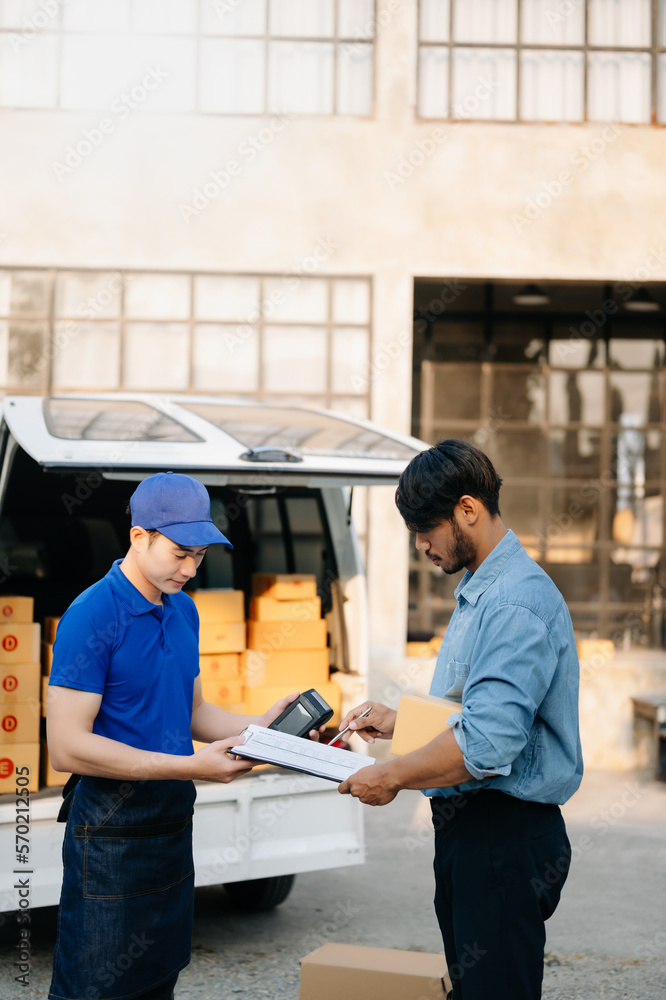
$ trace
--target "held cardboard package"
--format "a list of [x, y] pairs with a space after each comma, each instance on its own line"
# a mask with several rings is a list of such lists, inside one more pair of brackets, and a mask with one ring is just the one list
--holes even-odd
[[451, 986], [443, 955], [333, 943], [328, 943], [301, 959], [300, 1000], [337, 1000], [359, 997], [368, 1000], [444, 1000]]
[[448, 720], [452, 713], [461, 711], [461, 704], [450, 700], [424, 695], [405, 695], [400, 699], [393, 736], [390, 749], [393, 755], [404, 755], [425, 746], [448, 728]]

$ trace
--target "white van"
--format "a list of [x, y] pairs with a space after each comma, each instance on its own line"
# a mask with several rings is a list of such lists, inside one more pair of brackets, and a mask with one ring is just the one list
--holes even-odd
[[[196, 588], [242, 588], [249, 603], [252, 572], [315, 573], [327, 621], [332, 676], [343, 690], [343, 713], [366, 696], [368, 640], [365, 580], [351, 514], [352, 487], [395, 483], [408, 461], [425, 446], [421, 442], [336, 413], [199, 396], [94, 393], [52, 397], [8, 396], [2, 403], [0, 430], [0, 593], [33, 596], [36, 621], [61, 614], [81, 591], [102, 577], [127, 548], [129, 520], [124, 511], [137, 482], [159, 470], [175, 470], [195, 475], [209, 488], [213, 520], [235, 546], [232, 553], [221, 545], [210, 548], [197, 577]], [[194, 825], [196, 885], [223, 884], [245, 908], [266, 909], [286, 899], [297, 873], [363, 863], [364, 843], [360, 804], [330, 782], [278, 769], [251, 774], [228, 784], [199, 783]], [[60, 897], [62, 825], [56, 823], [62, 791], [55, 787], [31, 796], [31, 906], [55, 905]], [[15, 795], [0, 796], [0, 856], [13, 857], [16, 819]], [[0, 913], [17, 909], [15, 879], [6, 865], [0, 877]]]

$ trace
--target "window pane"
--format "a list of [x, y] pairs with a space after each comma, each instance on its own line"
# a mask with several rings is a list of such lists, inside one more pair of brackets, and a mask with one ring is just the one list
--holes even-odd
[[28, 314], [44, 316], [48, 315], [51, 284], [51, 276], [42, 272], [19, 271], [11, 273], [10, 310], [12, 314]]
[[[61, 107], [67, 109], [109, 109], [129, 87], [139, 83], [131, 72], [128, 77], [129, 55], [128, 41], [125, 37], [114, 35], [64, 35], [62, 41], [61, 96]], [[63, 10], [66, 15], [71, 8], [67, 7]]]
[[36, 322], [18, 322], [12, 321], [9, 325], [7, 373], [7, 385], [18, 385], [36, 388], [45, 386], [49, 365], [45, 350], [48, 335], [46, 323]]
[[73, 318], [82, 317], [94, 318], [105, 318], [120, 316], [120, 304], [123, 279], [120, 275], [109, 272], [80, 272], [60, 273], [56, 279], [55, 312], [56, 316]]
[[453, 34], [454, 40], [458, 42], [477, 42], [514, 43], [516, 39], [517, 18], [516, 13], [517, 9], [516, 0], [454, 0], [454, 11]]
[[454, 56], [453, 106], [456, 117], [499, 120], [515, 119], [516, 113], [516, 51], [507, 49], [455, 49]]
[[236, 392], [256, 392], [258, 388], [258, 347], [259, 335], [257, 330], [249, 327], [214, 325], [196, 325], [194, 335], [193, 368], [193, 384], [195, 388], [209, 391]]
[[502, 485], [500, 497], [500, 504], [502, 519], [519, 537], [523, 545], [532, 545], [539, 544], [541, 525], [540, 500], [540, 492], [538, 487], [533, 487]]
[[494, 368], [492, 375], [491, 416], [495, 427], [508, 421], [521, 421], [538, 424], [545, 418], [545, 380], [540, 371], [513, 371]]
[[264, 315], [268, 319], [292, 322], [325, 322], [328, 314], [328, 282], [324, 279], [293, 279], [300, 282], [296, 288], [289, 288], [290, 279], [278, 278], [265, 278], [263, 287]]
[[129, 389], [146, 389], [175, 390], [188, 388], [189, 378], [189, 333], [187, 325], [179, 324], [126, 323], [123, 366], [123, 385]]
[[658, 75], [657, 92], [658, 114], [658, 121], [662, 123], [666, 121], [666, 54], [662, 53], [658, 55]]
[[568, 372], [552, 371], [549, 378], [550, 399], [549, 404], [549, 419], [551, 424], [557, 425], [580, 423], [590, 426], [600, 426], [604, 424], [605, 406], [605, 385], [603, 373], [597, 372]]
[[265, 71], [265, 44], [263, 40], [235, 39], [203, 39], [200, 44], [200, 110], [219, 113], [261, 113], [264, 109]]
[[450, 14], [449, 0], [419, 0], [419, 38], [423, 41], [449, 41]]
[[418, 116], [425, 118], [448, 118], [448, 88], [449, 66], [449, 49], [429, 46], [421, 49], [419, 53], [419, 77]]
[[477, 420], [481, 418], [481, 367], [476, 365], [463, 366], [443, 365], [434, 368], [434, 418], [438, 421], [462, 419]]
[[621, 121], [635, 123], [645, 123], [650, 121], [650, 55], [646, 53], [592, 52], [588, 55], [588, 111], [590, 120], [605, 121]]
[[333, 330], [332, 355], [332, 388], [334, 392], [350, 394], [356, 393], [363, 394], [369, 392], [368, 366], [369, 362], [368, 349], [368, 336], [367, 331], [356, 328], [338, 328]]
[[555, 330], [555, 338], [549, 342], [549, 361], [552, 366], [568, 368], [595, 367], [604, 367], [606, 356], [606, 344], [601, 340], [584, 337], [576, 327], [565, 328], [557, 326]]
[[262, 378], [263, 388], [270, 392], [296, 392], [311, 393], [324, 392], [326, 388], [326, 330], [314, 327], [304, 327], [293, 329], [268, 326], [264, 329]]
[[217, 34], [229, 36], [245, 35], [250, 36], [263, 36], [266, 31], [266, 0], [243, 0], [238, 4], [222, 3], [217, 0], [202, 0], [202, 30], [204, 34]]
[[584, 41], [584, 23], [585, 7], [584, 3], [569, 3], [565, 14], [560, 10], [558, 0], [521, 0], [521, 28], [522, 42], [528, 44], [582, 45]]
[[67, 4], [63, 5], [63, 23], [66, 31], [127, 31], [129, 27], [129, 0], [72, 0], [68, 0]]
[[338, 23], [337, 32], [338, 38], [347, 39], [372, 39], [374, 35], [374, 0], [338, 0], [337, 4], [338, 12]]
[[308, 114], [331, 114], [333, 110], [333, 45], [328, 43], [271, 42], [269, 46], [269, 110]]
[[601, 431], [586, 428], [575, 430], [562, 429], [552, 430], [549, 434], [549, 457], [550, 475], [557, 478], [586, 478], [600, 475], [600, 463]]
[[162, 34], [196, 34], [197, 28], [197, 0], [132, 0], [132, 13], [131, 20], [132, 30], [154, 34], [158, 32]]
[[196, 60], [197, 44], [196, 39], [178, 39], [140, 35], [132, 39], [130, 48], [132, 69], [126, 80], [130, 96], [138, 107], [151, 111], [194, 111], [196, 90]]
[[154, 274], [135, 274], [128, 276], [128, 283], [125, 295], [125, 312], [128, 317], [148, 319], [156, 318], [169, 319], [184, 319], [190, 316], [190, 278], [184, 275]]
[[7, 107], [23, 107], [54, 108], [57, 102], [57, 39], [55, 35], [45, 34], [32, 37], [16, 51], [9, 36], [1, 36], [0, 59], [0, 105]]
[[337, 51], [338, 56], [337, 77], [336, 112], [340, 114], [370, 115], [372, 111], [373, 97], [373, 45], [356, 43], [349, 45], [339, 45]]
[[590, 44], [628, 47], [641, 46], [646, 47], [650, 46], [651, 30], [651, 0], [588, 0], [588, 40]]
[[120, 333], [118, 324], [102, 323], [74, 323], [70, 321], [55, 324], [56, 350], [53, 360], [53, 383], [64, 388], [109, 390], [118, 388], [120, 369]]
[[298, 37], [305, 38], [332, 37], [334, 33], [334, 7], [333, 0], [271, 0], [270, 6], [269, 27], [270, 34], [277, 37]]
[[365, 280], [349, 279], [335, 279], [332, 284], [333, 300], [333, 321], [340, 323], [368, 323], [370, 318], [370, 289], [369, 282]]
[[520, 114], [522, 119], [549, 121], [580, 121], [583, 117], [583, 53], [572, 52], [533, 50], [522, 50], [521, 55], [521, 97]]
[[609, 342], [610, 365], [625, 368], [657, 368], [664, 365], [664, 345], [662, 340], [634, 339], [625, 339], [613, 338]]
[[611, 436], [611, 472], [614, 478], [618, 479], [622, 478], [618, 472], [619, 455], [627, 451], [627, 444], [631, 439], [631, 434], [637, 435], [635, 443], [644, 463], [644, 480], [653, 481], [660, 478], [662, 466], [661, 457], [661, 447], [662, 439], [661, 432], [655, 429], [630, 431], [625, 429]]
[[[8, 316], [10, 309], [11, 279], [10, 273], [6, 272], [0, 272], [0, 316]], [[2, 383], [0, 380], [0, 386]]]
[[611, 421], [615, 423], [627, 420], [641, 426], [651, 422], [659, 423], [661, 419], [661, 398], [662, 384], [658, 374], [616, 372], [612, 371], [610, 375], [611, 407]]
[[259, 318], [259, 279], [251, 277], [220, 277], [199, 275], [194, 278], [194, 312], [197, 319], [254, 322]]
[[537, 431], [518, 431], [508, 432], [503, 429], [498, 433], [492, 433], [487, 451], [500, 476], [507, 478], [512, 476], [521, 477], [541, 477], [545, 470], [546, 448], [543, 436]]
[[666, 0], [658, 0], [658, 39], [657, 44], [661, 47], [666, 47]]

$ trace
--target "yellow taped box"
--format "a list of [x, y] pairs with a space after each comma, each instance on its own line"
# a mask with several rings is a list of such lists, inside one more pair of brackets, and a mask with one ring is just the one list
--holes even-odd
[[39, 790], [39, 767], [40, 747], [39, 742], [35, 741], [30, 743], [5, 745], [0, 739], [0, 794], [14, 793], [22, 788], [26, 788], [33, 793]]
[[208, 682], [218, 682], [228, 680], [240, 680], [242, 675], [241, 670], [241, 658], [245, 653], [228, 653], [211, 654], [200, 656], [199, 663], [202, 684]]
[[262, 652], [258, 650], [247, 650], [240, 655], [241, 665], [241, 674], [247, 687], [291, 685], [293, 690], [306, 690], [313, 687], [318, 688], [329, 681], [329, 653], [327, 648], [316, 650], [295, 650]]
[[248, 649], [260, 650], [266, 652], [273, 650], [317, 649], [326, 648], [327, 628], [325, 619], [318, 619], [306, 622], [286, 621], [279, 622], [271, 621], [256, 622], [251, 620], [247, 624], [248, 631], [247, 642]]
[[243, 689], [241, 679], [232, 679], [230, 680], [215, 680], [202, 682], [202, 692], [204, 700], [214, 705], [222, 707], [228, 703], [236, 703], [241, 701], [243, 696]]
[[189, 593], [197, 608], [200, 623], [241, 622], [245, 620], [244, 594], [242, 590], [222, 589], [203, 589]]
[[44, 621], [43, 634], [43, 640], [47, 643], [53, 644], [55, 641], [57, 628], [60, 621], [60, 617], [46, 617]]
[[44, 676], [49, 676], [52, 670], [53, 654], [53, 643], [41, 642], [41, 671]]
[[40, 667], [38, 663], [25, 663], [23, 664], [0, 664], [0, 705], [31, 702], [40, 698]]
[[316, 578], [314, 574], [285, 574], [253, 573], [252, 578], [252, 597], [266, 596], [276, 600], [301, 600], [317, 597], [316, 584]]
[[11, 705], [0, 704], [0, 744], [7, 744], [19, 743], [24, 744], [38, 742], [40, 734], [40, 717], [41, 711], [39, 699], [28, 703], [19, 703]]
[[47, 787], [56, 787], [63, 786], [70, 777], [70, 773], [57, 771], [53, 768], [48, 751], [47, 741], [42, 738], [41, 743], [40, 772], [41, 784]]
[[[247, 712], [251, 715], [262, 714], [276, 702], [300, 689], [292, 685], [280, 685], [278, 686], [252, 687], [244, 687], [244, 701], [247, 707]], [[331, 727], [335, 726], [340, 722], [341, 688], [333, 681], [317, 686], [316, 690], [334, 711], [333, 717], [326, 725]]]
[[254, 621], [309, 621], [321, 618], [321, 598], [315, 597], [305, 600], [276, 600], [270, 597], [252, 597], [250, 608], [250, 619]]
[[37, 662], [40, 657], [40, 627], [38, 623], [8, 623], [0, 622], [0, 663], [24, 663]]
[[6, 595], [0, 596], [0, 622], [33, 623], [34, 605], [33, 597]]
[[199, 631], [199, 649], [200, 655], [228, 652], [240, 652], [246, 648], [246, 623], [242, 622], [201, 623]]
[[365, 1000], [444, 1000], [451, 987], [444, 956], [430, 953], [404, 951], [335, 943], [328, 943], [301, 959], [300, 1000], [337, 1000], [341, 997], [361, 997]]
[[391, 754], [404, 755], [425, 746], [448, 728], [448, 720], [453, 712], [460, 712], [462, 705], [453, 701], [432, 696], [406, 695], [401, 697], [398, 709], [391, 748]]

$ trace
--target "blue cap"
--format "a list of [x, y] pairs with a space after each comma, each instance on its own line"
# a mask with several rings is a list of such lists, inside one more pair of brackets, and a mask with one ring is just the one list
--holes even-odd
[[154, 474], [141, 482], [130, 499], [132, 526], [138, 526], [148, 530], [157, 530], [179, 545], [193, 547], [221, 543], [233, 550], [232, 545], [213, 523], [210, 512], [210, 497], [204, 485], [191, 476], [168, 472]]

